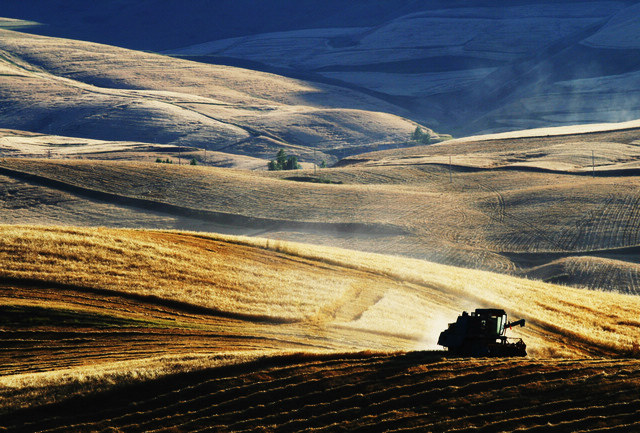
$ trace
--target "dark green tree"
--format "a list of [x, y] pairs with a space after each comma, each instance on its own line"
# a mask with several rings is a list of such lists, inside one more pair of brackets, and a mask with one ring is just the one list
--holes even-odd
[[301, 165], [299, 164], [296, 156], [289, 156], [286, 161], [284, 168], [284, 170], [293, 170], [300, 169]]
[[431, 137], [429, 133], [424, 132], [422, 128], [420, 126], [416, 126], [416, 128], [412, 134], [411, 136], [411, 140], [414, 141], [425, 144], [429, 144], [431, 141]]
[[287, 161], [287, 155], [284, 149], [280, 149], [277, 154], [276, 157], [276, 161], [278, 165], [279, 166], [280, 166], [282, 170], [285, 166]]
[[325, 160], [322, 160], [319, 166], [321, 168], [325, 168], [327, 167], [326, 162]]

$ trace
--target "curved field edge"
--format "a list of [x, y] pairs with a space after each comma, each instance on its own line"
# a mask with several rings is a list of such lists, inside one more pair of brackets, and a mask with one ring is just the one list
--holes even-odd
[[[640, 400], [636, 391], [640, 381], [639, 360], [529, 360], [523, 359], [447, 360], [426, 352], [396, 353], [365, 352], [356, 354], [290, 354], [249, 359], [239, 363], [176, 373], [137, 384], [124, 381], [102, 393], [99, 387], [92, 392], [56, 403], [9, 410], [0, 415], [0, 429], [4, 431], [107, 431], [116, 429], [123, 432], [160, 431], [240, 431], [268, 428], [272, 431], [410, 431], [598, 431], [612, 427], [622, 431], [633, 431], [639, 427]], [[45, 390], [55, 394], [55, 386]]]
[[231, 314], [259, 316], [271, 321], [297, 321], [310, 329], [334, 329], [333, 339], [346, 338], [353, 331], [370, 333], [385, 341], [385, 335], [402, 336], [404, 349], [426, 347], [433, 344], [439, 332], [463, 310], [481, 307], [503, 308], [514, 318], [526, 318], [529, 325], [517, 333], [526, 339], [532, 353], [539, 356], [583, 354], [621, 356], [629, 354], [637, 342], [640, 328], [640, 297], [577, 289], [480, 271], [453, 267], [412, 259], [297, 243], [234, 236], [183, 232], [19, 226], [1, 226], [0, 277], [60, 283], [165, 299], [223, 311]]

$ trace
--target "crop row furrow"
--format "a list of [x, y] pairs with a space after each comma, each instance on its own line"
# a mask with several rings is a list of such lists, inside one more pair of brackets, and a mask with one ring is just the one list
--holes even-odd
[[[226, 381], [237, 379], [236, 375], [220, 378], [216, 378], [160, 394], [148, 399], [134, 402], [129, 405], [136, 412], [117, 415], [107, 415], [116, 420], [123, 420], [130, 417], [136, 417], [143, 414], [155, 419], [161, 414], [157, 412], [164, 412], [168, 410], [204, 402], [205, 406], [212, 404], [207, 400], [218, 396], [221, 403], [225, 403], [224, 397], [231, 399], [248, 394], [255, 393], [264, 388], [268, 388], [274, 384], [272, 381], [260, 381], [244, 383], [230, 388], [226, 384], [217, 389], [213, 386], [218, 383], [222, 384]], [[309, 381], [309, 372], [305, 370], [312, 366], [316, 368], [331, 369], [332, 372], [351, 369], [352, 366], [334, 367], [344, 362], [344, 358], [331, 361], [317, 361], [291, 366], [280, 366], [261, 371], [268, 374], [281, 374], [288, 371], [300, 371], [293, 375], [287, 375], [276, 381], [283, 390], [288, 382], [298, 383]], [[386, 358], [382, 356], [370, 359], [373, 365], [384, 362]], [[107, 408], [99, 413], [86, 414], [95, 420], [100, 415], [106, 415]], [[42, 422], [56, 420], [60, 421], [59, 417], [51, 417], [53, 418], [40, 420]], [[92, 422], [86, 420], [81, 424], [76, 424], [76, 426], [88, 425]], [[173, 402], [165, 405], [165, 400]], [[208, 392], [207, 387], [215, 388]], [[350, 372], [348, 376], [359, 373]], [[175, 399], [181, 399], [177, 403]]]
[[[633, 223], [633, 214], [634, 210], [637, 206], [638, 197], [634, 195], [626, 195], [619, 205], [616, 213], [615, 214], [615, 219], [612, 223], [614, 232], [614, 235], [609, 238], [609, 243], [608, 248], [622, 247], [634, 244], [628, 243], [630, 234], [628, 225]], [[611, 242], [612, 238], [616, 240], [612, 244]]]
[[[242, 395], [235, 399], [217, 404], [210, 402], [201, 411], [202, 418], [210, 417], [210, 412], [215, 412], [221, 416], [229, 413], [225, 412], [239, 407], [245, 412], [252, 409], [245, 407], [245, 402], [250, 402], [257, 396], [261, 396], [260, 401], [271, 401], [271, 404], [257, 406], [256, 410], [268, 413], [270, 406], [279, 405], [278, 413], [283, 413], [283, 407], [286, 405], [296, 409], [300, 407], [297, 402], [301, 400], [305, 401], [312, 400], [315, 404], [328, 397], [328, 393], [339, 395], [345, 390], [377, 383], [383, 378], [389, 379], [382, 370], [378, 368], [376, 376], [365, 381], [359, 380], [357, 385], [349, 383], [330, 389], [313, 391], [312, 387], [313, 383], [322, 383], [323, 379], [315, 379], [311, 382], [299, 383], [276, 389], [266, 384], [260, 388], [264, 388], [250, 395]], [[415, 381], [417, 376], [428, 375], [432, 373], [427, 370], [420, 375], [401, 373], [396, 377], [409, 377]], [[357, 379], [364, 373], [355, 370], [352, 374], [344, 375]], [[309, 390], [307, 394], [295, 393], [296, 388], [304, 388]], [[165, 416], [175, 422], [179, 420], [168, 412]], [[156, 412], [153, 419], [164, 423], [161, 425], [165, 428], [164, 419], [158, 419]], [[189, 414], [193, 414], [200, 411], [194, 409], [192, 404]], [[187, 403], [191, 404], [194, 402], [184, 402], [180, 405], [184, 407]], [[393, 366], [392, 371], [398, 370], [398, 366]], [[464, 380], [456, 377], [451, 380]], [[339, 377], [343, 381], [347, 377]], [[147, 429], [152, 427], [145, 424]], [[337, 379], [332, 376], [332, 380]]]
[[[429, 408], [432, 414], [431, 421], [423, 424], [424, 429], [438, 431], [449, 431], [462, 422], [476, 424], [489, 420], [499, 420], [508, 414], [512, 417], [527, 415], [531, 413], [549, 413], [549, 409], [555, 410], [574, 407], [580, 404], [591, 402], [593, 398], [589, 392], [578, 397], [574, 395], [568, 396], [558, 395], [558, 390], [568, 387], [563, 378], [539, 384], [535, 393], [536, 400], [544, 402], [533, 405], [524, 402], [520, 386], [505, 387], [500, 389], [500, 393], [496, 395], [479, 395], [474, 398], [468, 397], [460, 404], [455, 400], [449, 402], [446, 407], [446, 416], [437, 416], [436, 407]], [[385, 417], [389, 419], [383, 422], [379, 419], [397, 412], [394, 408], [386, 413], [375, 414], [367, 416], [373, 421], [369, 424], [361, 422], [361, 427], [352, 431], [374, 432], [397, 428], [394, 424], [400, 424], [407, 421], [404, 417], [393, 421], [390, 416]], [[634, 388], [619, 390], [598, 394], [599, 400], [620, 401], [624, 398], [634, 398], [636, 393]], [[501, 397], [504, 395], [510, 395], [510, 397]], [[558, 397], [565, 397], [562, 399], [554, 399]]]
[[596, 406], [592, 406], [574, 407], [561, 411], [549, 413], [540, 413], [532, 414], [516, 418], [511, 418], [493, 422], [484, 422], [480, 425], [476, 425], [463, 428], [449, 430], [460, 433], [471, 432], [479, 433], [493, 431], [511, 431], [516, 430], [530, 433], [541, 431], [546, 427], [550, 430], [573, 431], [583, 425], [591, 425], [586, 419], [610, 419], [614, 417], [625, 417], [633, 413], [640, 411], [640, 401], [632, 402], [612, 403], [608, 405]]
[[625, 246], [636, 245], [638, 225], [637, 227], [640, 209], [639, 203], [640, 199], [640, 195], [630, 195], [625, 204], [625, 212], [624, 216], [621, 236], [622, 244], [619, 246]]
[[506, 226], [516, 230], [513, 236], [509, 237], [509, 242], [504, 247], [508, 250], [512, 250], [515, 245], [517, 248], [531, 251], [543, 249], [546, 250], [562, 250], [563, 246], [559, 243], [555, 237], [550, 237], [547, 232], [536, 225], [531, 219], [518, 216], [515, 213], [507, 211], [507, 206], [502, 195], [499, 191], [492, 187], [476, 182], [480, 188], [491, 192], [495, 194], [500, 198], [497, 200], [502, 202], [500, 206], [501, 210], [498, 217], [490, 213], [488, 216], [501, 226]]
[[[300, 419], [312, 419], [314, 415], [306, 412], [317, 412], [321, 405], [325, 411], [339, 413], [339, 407], [362, 407], [362, 415], [370, 412], [375, 406], [375, 413], [385, 409], [383, 405], [393, 402], [394, 408], [397, 401], [409, 401], [418, 393], [425, 399], [432, 396], [437, 400], [440, 395], [456, 387], [452, 384], [439, 388], [423, 390], [424, 386], [430, 382], [423, 383], [410, 383], [369, 392], [365, 395], [361, 391], [365, 386], [361, 383], [344, 385], [336, 388], [321, 390], [305, 395], [273, 400], [269, 398], [264, 398], [259, 401], [269, 401], [271, 402], [242, 410], [236, 416], [257, 421], [261, 424], [275, 424], [296, 416]], [[485, 383], [494, 383], [496, 379], [491, 379], [489, 374]], [[444, 380], [448, 382], [458, 381], [458, 377]], [[396, 395], [402, 392], [412, 392], [408, 394], [401, 394], [401, 398]], [[301, 399], [306, 403], [302, 406], [297, 403]], [[467, 384], [464, 388], [478, 384]], [[469, 381], [466, 377], [462, 382]], [[531, 373], [525, 375], [530, 377]], [[288, 412], [286, 408], [291, 408]], [[317, 416], [322, 416], [322, 412]], [[202, 418], [206, 418], [205, 414]]]
[[[296, 406], [294, 410], [286, 412], [278, 412], [277, 416], [289, 419], [295, 416], [305, 419], [311, 416], [304, 411], [313, 412], [318, 412], [321, 407], [326, 407], [331, 408], [335, 406], [339, 407], [357, 404], [362, 395], [358, 390], [362, 388], [367, 388], [368, 385], [380, 385], [379, 380], [375, 381], [368, 381], [369, 383], [361, 381], [357, 384], [348, 384], [349, 387], [357, 385], [356, 392], [346, 394], [346, 396], [337, 396], [333, 398], [327, 398], [322, 402], [307, 404], [301, 407]], [[373, 398], [377, 394], [387, 394], [394, 391], [399, 392], [408, 387], [422, 388], [434, 382], [424, 381], [419, 381], [415, 374], [410, 375], [406, 375], [388, 378], [384, 378], [385, 383], [397, 383], [399, 379], [404, 379], [404, 383], [391, 388], [386, 388], [379, 390], [375, 390], [369, 391], [366, 395], [367, 405], [375, 404], [375, 400], [384, 400], [384, 397], [380, 398]], [[334, 392], [338, 388], [333, 388], [325, 390], [325, 397], [327, 392]], [[272, 418], [264, 422], [270, 422], [274, 421]], [[435, 392], [446, 388], [438, 388]], [[442, 377], [434, 380], [442, 380]], [[462, 380], [467, 381], [468, 377]], [[352, 402], [355, 398], [356, 402]]]
[[633, 226], [637, 219], [636, 215], [640, 196], [636, 195], [627, 195], [623, 204], [622, 205], [622, 216], [620, 219], [621, 223], [618, 228], [619, 240], [617, 246], [621, 247], [625, 246], [634, 245], [632, 240], [635, 236], [632, 235], [637, 228]]
[[625, 196], [623, 201], [617, 206], [613, 215], [613, 219], [610, 223], [610, 227], [611, 233], [607, 233], [607, 230], [602, 230], [601, 238], [606, 239], [605, 248], [613, 248], [621, 246], [624, 246], [623, 241], [621, 238], [622, 232], [624, 225], [625, 217], [627, 213], [626, 202], [627, 204], [629, 196]]
[[575, 228], [576, 234], [570, 238], [569, 234], [572, 232], [567, 228], [559, 236], [565, 243], [567, 250], [571, 251], [578, 250], [586, 250], [590, 249], [594, 243], [594, 238], [595, 231], [590, 227], [597, 227], [601, 225], [607, 212], [618, 198], [614, 195], [610, 193], [605, 201], [595, 209], [587, 211], [585, 216], [576, 223]]
[[[579, 417], [584, 411], [601, 410], [604, 414], [610, 407], [613, 411], [617, 407], [626, 407], [634, 398], [633, 392], [629, 390], [622, 395], [617, 392], [610, 395], [600, 395], [596, 402], [592, 395], [578, 397], [574, 396], [560, 400], [551, 400], [558, 389], [540, 390], [536, 395], [536, 399], [542, 400], [546, 398], [550, 399], [541, 404], [521, 406], [525, 402], [520, 398], [513, 398], [507, 403], [520, 405], [515, 408], [506, 406], [492, 411], [473, 410], [482, 409], [479, 405], [474, 408], [460, 407], [459, 411], [447, 410], [447, 415], [452, 419], [444, 422], [438, 421], [428, 426], [439, 431], [446, 431], [453, 430], [463, 423], [476, 426], [489, 425], [496, 426], [503, 422], [507, 423], [514, 419], [520, 420], [535, 419], [542, 417], [550, 420], [557, 419], [567, 419], [572, 413]], [[599, 402], [604, 401], [604, 397], [622, 397], [627, 397], [631, 400], [616, 401], [607, 405], [598, 405]], [[476, 412], [472, 415], [457, 416], [457, 412], [464, 414], [471, 411]]]
[[[12, 431], [64, 431], [75, 430], [96, 431], [112, 427], [124, 431], [147, 431], [173, 429], [214, 431], [224, 426], [234, 431], [251, 430], [260, 425], [279, 431], [306, 430], [326, 431], [332, 426], [352, 430], [359, 425], [363, 431], [413, 430], [417, 424], [434, 432], [459, 428], [482, 432], [487, 426], [524, 420], [523, 428], [537, 428], [539, 416], [549, 415], [552, 423], [559, 423], [557, 418], [573, 416], [583, 410], [625, 418], [630, 408], [636, 413], [640, 402], [626, 403], [620, 400], [634, 397], [632, 385], [637, 382], [637, 364], [612, 361], [559, 361], [552, 363], [522, 363], [500, 360], [464, 362], [444, 361], [431, 364], [425, 369], [410, 373], [409, 367], [421, 365], [418, 357], [382, 356], [372, 363], [345, 359], [330, 361], [325, 360], [260, 369], [253, 364], [221, 370], [224, 374], [194, 384], [195, 375], [178, 377], [178, 383], [168, 380], [152, 383], [153, 387], [165, 392], [157, 393], [140, 387], [127, 402], [103, 403], [87, 403], [93, 410], [85, 411], [78, 419], [78, 411], [69, 410], [73, 405], [61, 405], [66, 415], [49, 408], [44, 414], [56, 414], [23, 424], [15, 418]], [[609, 379], [618, 381], [618, 388], [606, 393], [597, 394], [599, 387], [606, 386]], [[531, 398], [546, 402], [539, 406], [520, 407], [519, 398], [527, 401]], [[578, 387], [586, 392], [568, 400], [563, 390]], [[589, 405], [589, 396], [614, 402], [607, 406]], [[613, 376], [609, 369], [619, 370], [627, 365], [624, 377]], [[0, 417], [0, 425], [7, 426], [8, 416]], [[522, 386], [530, 393], [535, 390], [535, 396], [521, 393]], [[513, 408], [505, 415], [503, 407]], [[620, 379], [624, 380], [624, 389], [620, 389]], [[444, 417], [434, 418], [439, 413]]]
[[[232, 395], [226, 393], [222, 396], [230, 399], [224, 400], [211, 401], [212, 395], [203, 396], [193, 400], [180, 402], [180, 408], [189, 406], [188, 414], [193, 415], [197, 414], [201, 417], [205, 418], [215, 413], [219, 416], [227, 415], [238, 411], [269, 410], [265, 405], [259, 404], [254, 407], [246, 407], [246, 404], [250, 404], [255, 401], [267, 401], [280, 405], [280, 413], [287, 404], [296, 408], [298, 399], [304, 401], [318, 397], [322, 398], [324, 391], [315, 389], [316, 384], [322, 384], [326, 382], [326, 378], [319, 377], [302, 381], [298, 380], [278, 387], [273, 387], [271, 381], [263, 382], [248, 394]], [[331, 380], [343, 380], [350, 378], [354, 381], [364, 373], [361, 371], [354, 371], [340, 376], [332, 376]], [[181, 420], [171, 413], [166, 413], [165, 417], [173, 422]], [[199, 408], [194, 406], [195, 400], [204, 400], [204, 405]], [[164, 419], [158, 418], [157, 409], [153, 415], [153, 424]], [[147, 430], [154, 427], [150, 424], [144, 424]], [[352, 386], [351, 383], [342, 386]], [[168, 408], [164, 407], [163, 412]]]
[[601, 233], [606, 231], [606, 229], [616, 222], [612, 216], [616, 214], [615, 210], [619, 209], [618, 202], [619, 198], [611, 193], [611, 199], [606, 201], [601, 210], [590, 222], [587, 229], [584, 243], [578, 249], [585, 250], [604, 248], [605, 244], [601, 238]]
[[[299, 411], [301, 407], [295, 402], [302, 397], [307, 404], [302, 407], [318, 405], [327, 400], [331, 403], [326, 405], [329, 409], [336, 405], [349, 405], [349, 399], [354, 398], [358, 399], [358, 390], [367, 385], [360, 380], [359, 387], [353, 384], [349, 384], [334, 388], [317, 391], [311, 395], [291, 397], [283, 400], [276, 399], [274, 404], [261, 405], [257, 408], [271, 416], [269, 420], [263, 420], [266, 422], [273, 422], [274, 412], [280, 416], [284, 415], [288, 418], [295, 415], [293, 412]], [[412, 383], [384, 389], [379, 391], [374, 391], [367, 394], [368, 406], [375, 405], [375, 400], [384, 402], [387, 396], [396, 394], [402, 389], [413, 389], [419, 392], [426, 382], [416, 384], [416, 379], [414, 374]], [[434, 389], [428, 392], [434, 395], [455, 386], [449, 385]], [[445, 382], [459, 381], [463, 383], [468, 381], [468, 378], [461, 379], [456, 377], [451, 379], [444, 379]], [[496, 380], [490, 372], [488, 372], [486, 383], [495, 383]], [[289, 412], [283, 412], [283, 405], [291, 406], [293, 410]], [[269, 406], [278, 406], [276, 411], [270, 413]], [[251, 409], [244, 409], [243, 417], [250, 417], [246, 412]], [[344, 396], [346, 388], [353, 391]], [[410, 399], [413, 394], [407, 394], [406, 397]], [[532, 377], [528, 373], [525, 377]], [[443, 379], [437, 379], [442, 383]], [[257, 414], [251, 417], [255, 418]], [[513, 376], [508, 379], [513, 379]]]
[[591, 428], [583, 429], [573, 433], [636, 433], [640, 431], [640, 417], [636, 417], [636, 419], [628, 420], [624, 420], [619, 422], [612, 426]]
[[[555, 424], [546, 419], [545, 415], [540, 415], [538, 421], [542, 423], [530, 427], [520, 428], [517, 430], [526, 433], [530, 433], [563, 432], [583, 430], [591, 431], [592, 426], [602, 423], [613, 425], [626, 424], [634, 422], [636, 423], [640, 416], [640, 409], [636, 409], [630, 412], [624, 411], [613, 413], [606, 413], [597, 415], [591, 413], [590, 408], [586, 408], [580, 415], [573, 419], [566, 420], [561, 417], [555, 419]], [[496, 431], [489, 428], [484, 431]], [[476, 432], [479, 430], [472, 430]]]

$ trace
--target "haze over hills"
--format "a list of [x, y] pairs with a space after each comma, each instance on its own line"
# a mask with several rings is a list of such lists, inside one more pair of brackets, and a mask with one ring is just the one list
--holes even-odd
[[[286, 2], [287, 15], [261, 2], [246, 1], [223, 5], [194, 2], [182, 6], [155, 7], [153, 1], [128, 6], [110, 0], [92, 8], [75, 1], [62, 11], [39, 1], [15, 2], [5, 9], [7, 16], [44, 22], [42, 27], [29, 27], [28, 31], [102, 42], [134, 48], [161, 51], [207, 62], [239, 65], [371, 92], [410, 111], [404, 116], [441, 132], [452, 132], [456, 135], [580, 123], [623, 121], [640, 117], [640, 108], [635, 97], [640, 67], [635, 23], [640, 13], [636, 1], [544, 2], [540, 1], [402, 2], [351, 2], [347, 5], [319, 1]], [[111, 26], [121, 26], [125, 31], [109, 32]], [[267, 17], [257, 22], [255, 16]]]

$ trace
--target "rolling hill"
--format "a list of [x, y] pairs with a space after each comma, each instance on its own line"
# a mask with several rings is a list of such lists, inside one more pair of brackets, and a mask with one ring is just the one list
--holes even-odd
[[[194, 1], [187, 4], [154, 0], [141, 3], [124, 3], [114, 0], [104, 1], [98, 6], [75, 0], [61, 8], [43, 0], [27, 0], [6, 5], [4, 15], [26, 21], [24, 31], [171, 54], [208, 63], [239, 66], [342, 87], [381, 98], [396, 105], [393, 112], [440, 131], [463, 135], [582, 123], [627, 121], [640, 117], [637, 101], [639, 64], [636, 23], [640, 9], [637, 2], [612, 0], [547, 2], [538, 0], [498, 1], [379, 1], [374, 4], [361, 0], [349, 2], [307, 0], [272, 3], [247, 0], [224, 4]], [[16, 20], [6, 24], [13, 28], [20, 23]], [[110, 31], [115, 25], [123, 31]]]
[[0, 29], [0, 94], [3, 100], [0, 115], [3, 128], [34, 133], [116, 142], [139, 142], [151, 147], [159, 145], [185, 146], [256, 157], [272, 158], [280, 147], [308, 161], [317, 149], [317, 158], [333, 162], [341, 155], [378, 147], [407, 141], [417, 124], [395, 114], [403, 114], [402, 110], [386, 102], [358, 92], [234, 67], [208, 65], [152, 54], [78, 41], [35, 36]]
[[[633, 432], [640, 428], [640, 141], [638, 92], [637, 1], [366, 1], [265, 1], [67, 1], [23, 0], [2, 4], [0, 27], [0, 432], [171, 432], [408, 431], [461, 432], [544, 431]], [[438, 336], [461, 312], [498, 307], [527, 325], [507, 332], [528, 344], [525, 358], [460, 359], [437, 345]], [[302, 160], [302, 170], [272, 172], [264, 169], [280, 148]], [[429, 136], [428, 146], [409, 139], [418, 126]], [[422, 125], [446, 132], [486, 134], [452, 139]], [[323, 159], [331, 168], [315, 167]]]
[[[638, 48], [633, 42], [633, 23], [640, 10], [632, 1], [547, 2], [531, 1], [505, 2], [378, 2], [374, 8], [359, 0], [348, 5], [313, 1], [287, 3], [290, 14], [280, 17], [272, 7], [248, 0], [224, 6], [193, 2], [186, 6], [154, 1], [133, 5], [109, 0], [96, 9], [78, 1], [61, 9], [42, 1], [31, 0], [9, 5], [3, 27], [155, 51], [197, 61], [198, 65], [137, 52], [67, 39], [4, 33], [5, 53], [54, 75], [103, 88], [101, 92], [55, 87], [40, 91], [52, 105], [71, 115], [71, 119], [49, 119], [47, 109], [19, 92], [20, 85], [10, 84], [12, 92], [2, 96], [34, 105], [26, 117], [17, 105], [9, 104], [5, 128], [97, 139], [185, 145], [269, 158], [278, 147], [286, 147], [310, 161], [309, 146], [328, 154], [318, 156], [332, 163], [344, 156], [404, 142], [416, 122], [439, 131], [463, 135], [582, 123], [627, 121], [640, 117], [637, 101]], [[274, 19], [258, 23], [242, 10], [252, 10]], [[148, 91], [179, 92], [181, 98], [152, 95]], [[144, 75], [132, 70], [133, 64], [144, 59]], [[125, 32], [107, 32], [111, 25], [125, 26]], [[21, 74], [10, 68], [9, 77]], [[124, 90], [144, 90], [135, 95]], [[117, 132], [109, 125], [118, 122]]]
[[[261, 236], [406, 256], [458, 266], [488, 270], [564, 284], [637, 294], [640, 287], [637, 249], [640, 244], [638, 202], [638, 130], [627, 124], [617, 130], [575, 134], [562, 130], [560, 135], [536, 137], [533, 131], [509, 138], [482, 137], [454, 140], [436, 145], [388, 150], [345, 158], [336, 168], [275, 173], [122, 161], [39, 159], [5, 159], [0, 165], [5, 192], [3, 207], [12, 209], [9, 221], [25, 221], [42, 224], [59, 223], [75, 225], [174, 228]], [[54, 210], [50, 204], [55, 194], [63, 194], [59, 207]], [[120, 208], [123, 218], [111, 217]]]
[[[0, 426], [9, 431], [120, 428], [123, 432], [176, 427], [180, 431], [238, 422], [233, 431], [272, 424], [284, 429], [294, 424], [288, 413], [308, 406], [316, 415], [304, 423], [330, 429], [345, 413], [355, 412], [365, 417], [356, 422], [384, 426], [396, 419], [399, 425], [432, 422], [440, 432], [448, 425], [479, 426], [488, 423], [487, 409], [507, 397], [513, 413], [502, 412], [495, 422], [535, 426], [540, 417], [555, 413], [576, 423], [596, 400], [588, 397], [572, 401], [566, 399], [589, 390], [605, 390], [618, 399], [602, 407], [602, 426], [632, 421], [637, 407], [637, 361], [612, 359], [634, 355], [640, 302], [637, 296], [580, 290], [489, 273], [445, 266], [417, 260], [262, 239], [180, 232], [21, 226], [3, 226], [0, 257], [3, 337]], [[501, 306], [515, 318], [527, 318], [527, 326], [516, 333], [527, 341], [532, 360], [466, 361], [444, 359], [438, 353], [392, 354], [388, 351], [432, 349], [439, 333], [462, 310], [477, 306]], [[471, 412], [452, 409], [479, 391], [488, 397]], [[560, 379], [565, 390], [541, 406], [531, 405], [535, 393], [553, 393]], [[438, 394], [446, 420], [426, 414]], [[292, 407], [273, 405], [283, 391]], [[438, 390], [450, 384], [460, 391], [442, 394]], [[510, 391], [497, 393], [501, 379]], [[409, 403], [420, 395], [421, 404]], [[77, 414], [77, 404], [87, 409]], [[105, 407], [104, 399], [116, 399]]]

